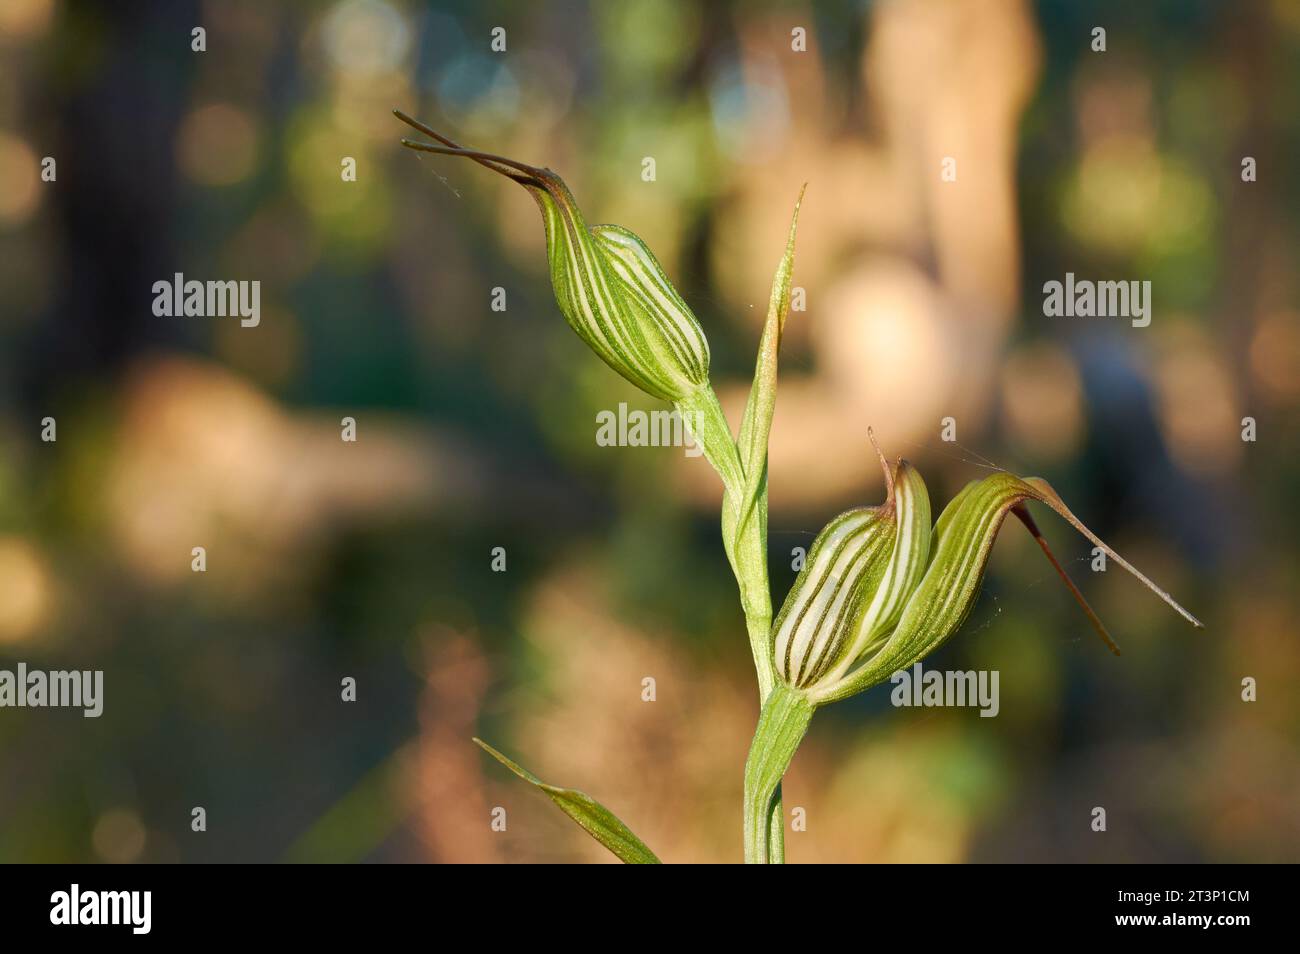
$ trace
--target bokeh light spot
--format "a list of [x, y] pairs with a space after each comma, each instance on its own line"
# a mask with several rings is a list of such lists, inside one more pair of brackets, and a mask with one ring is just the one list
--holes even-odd
[[199, 184], [210, 186], [225, 186], [240, 182], [252, 172], [257, 160], [259, 134], [253, 118], [246, 112], [230, 104], [218, 103], [196, 109], [185, 118], [178, 134], [178, 161], [185, 174]]

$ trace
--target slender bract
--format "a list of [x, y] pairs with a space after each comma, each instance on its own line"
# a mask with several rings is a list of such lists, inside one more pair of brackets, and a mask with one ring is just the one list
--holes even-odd
[[768, 476], [767, 461], [770, 430], [776, 402], [778, 360], [784, 329], [789, 314], [796, 234], [805, 188], [796, 202], [789, 229], [786, 246], [772, 282], [768, 311], [757, 355], [753, 379], [736, 444], [744, 479], [739, 489], [728, 487], [723, 508], [723, 535], [741, 590], [742, 603], [748, 620], [761, 695], [765, 699], [774, 682], [767, 645], [772, 613], [767, 564]]

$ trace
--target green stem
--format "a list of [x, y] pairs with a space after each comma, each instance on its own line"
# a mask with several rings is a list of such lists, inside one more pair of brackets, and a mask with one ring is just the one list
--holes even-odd
[[772, 801], [769, 828], [768, 861], [772, 864], [785, 864], [784, 824], [784, 816], [782, 792], [782, 786], [778, 782]]
[[724, 547], [737, 582], [760, 691], [760, 699], [766, 699], [774, 680], [770, 651], [771, 599], [767, 573], [765, 511], [761, 517], [751, 516], [738, 537], [736, 531], [740, 520], [745, 490], [745, 481], [740, 459], [731, 431], [716, 395], [711, 388], [706, 387], [676, 403], [677, 408], [690, 425], [703, 448], [704, 454], [722, 479], [724, 486], [722, 529]]
[[766, 701], [773, 687], [775, 679], [771, 658], [770, 641], [771, 615], [765, 618], [746, 615], [747, 630], [759, 686], [760, 702]]
[[[676, 402], [677, 409], [694, 431], [707, 459], [721, 478], [724, 486], [722, 529], [724, 547], [737, 582], [759, 688], [760, 702], [766, 702], [776, 681], [770, 650], [772, 609], [766, 559], [766, 491], [764, 486], [758, 512], [751, 515], [737, 535], [746, 488], [743, 467], [730, 427], [715, 393], [711, 387], [706, 387]], [[778, 777], [768, 821], [768, 861], [784, 864], [784, 813]]]
[[778, 681], [764, 703], [746, 764], [744, 792], [744, 838], [746, 863], [767, 863], [774, 860], [773, 802], [784, 775], [810, 723], [815, 707], [803, 694]]
[[710, 386], [706, 385], [678, 400], [675, 406], [700, 443], [706, 458], [718, 473], [729, 493], [734, 489], [737, 494], [743, 489], [744, 479], [742, 466], [732, 432], [715, 393]]
[[[764, 620], [747, 617], [747, 624], [759, 685], [761, 702], [766, 701], [772, 690], [775, 679], [768, 649], [770, 642], [770, 619]], [[775, 864], [785, 863], [784, 840], [784, 813], [781, 787], [778, 783], [771, 806], [769, 861]]]
[[743, 488], [734, 492], [728, 490], [724, 496], [722, 527], [724, 541], [731, 540], [729, 552], [739, 589], [761, 691], [761, 698], [765, 699], [774, 681], [775, 675], [771, 655], [770, 632], [772, 609], [767, 566], [766, 490], [753, 513], [739, 527]]

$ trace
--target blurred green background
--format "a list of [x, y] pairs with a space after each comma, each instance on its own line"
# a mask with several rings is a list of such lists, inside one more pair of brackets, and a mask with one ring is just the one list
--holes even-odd
[[[803, 3], [157, 2], [4, 1], [0, 29], [0, 665], [105, 670], [105, 711], [0, 709], [0, 860], [605, 861], [607, 853], [468, 742], [479, 733], [550, 781], [591, 792], [668, 861], [739, 861], [741, 769], [758, 708], [742, 619], [717, 531], [717, 478], [678, 449], [597, 447], [599, 410], [657, 407], [598, 362], [564, 324], [549, 290], [538, 214], [524, 191], [468, 162], [402, 150], [398, 106], [469, 145], [560, 171], [592, 222], [617, 222], [643, 235], [700, 319], [712, 343], [715, 386], [738, 423], [771, 280], [798, 188], [807, 181], [794, 277], [808, 304], [790, 317], [771, 452], [771, 567], [777, 604], [792, 581], [791, 554], [838, 510], [884, 499], [866, 428], [922, 469], [937, 510], [988, 461], [1049, 479], [1081, 518], [1207, 622], [1194, 632], [1117, 568], [1091, 573], [1089, 545], [1048, 514], [1039, 522], [1126, 653], [1108, 654], [1025, 533], [1008, 525], [972, 619], [928, 665], [1001, 671], [1001, 711], [892, 708], [887, 686], [820, 713], [786, 781], [786, 806], [805, 809], [808, 830], [788, 837], [790, 861], [1296, 861], [1300, 856], [1296, 513], [1300, 337], [1297, 303], [1300, 5], [1288, 1]], [[1153, 322], [1043, 317], [1042, 285], [1065, 276], [1153, 282]], [[262, 322], [154, 316], [151, 285], [180, 271], [189, 279], [260, 279]], [[208, 572], [191, 573], [191, 547], [207, 548]], [[356, 417], [357, 443], [339, 440], [341, 417]], [[193, 806], [207, 809], [207, 833], [189, 830]], [[1093, 806], [1107, 808], [1108, 832], [1090, 830]], [[40, 441], [43, 417], [57, 418], [57, 442]], [[1243, 678], [1258, 679], [1258, 702], [1241, 701]], [[507, 808], [506, 832], [488, 827], [495, 806]], [[1244, 156], [1257, 160], [1258, 181], [1241, 181]], [[961, 446], [938, 439], [950, 415]]]

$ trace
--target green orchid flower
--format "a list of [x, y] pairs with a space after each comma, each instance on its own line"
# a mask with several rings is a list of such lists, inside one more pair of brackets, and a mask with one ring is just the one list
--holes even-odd
[[820, 532], [773, 625], [773, 663], [780, 682], [765, 703], [746, 769], [745, 843], [747, 861], [767, 861], [770, 800], [817, 708], [869, 689], [926, 658], [959, 630], [977, 599], [992, 545], [1008, 513], [1014, 513], [1034, 536], [1104, 641], [1118, 655], [1118, 647], [1054, 556], [1025, 506], [1030, 499], [1046, 504], [1197, 628], [1200, 622], [1081, 523], [1045, 481], [999, 471], [969, 484], [948, 504], [931, 530], [928, 494], [919, 473], [902, 459], [892, 469], [881, 454], [888, 495], [883, 506], [855, 509], [837, 516]]
[[402, 139], [402, 144], [417, 151], [469, 158], [523, 186], [539, 205], [545, 229], [552, 286], [560, 310], [573, 330], [608, 366], [646, 393], [672, 402], [683, 401], [708, 386], [710, 353], [707, 340], [696, 317], [671, 284], [648, 246], [631, 231], [616, 225], [588, 226], [567, 186], [555, 172], [499, 156], [462, 147], [402, 112], [394, 111], [400, 119], [434, 139], [437, 144]]

